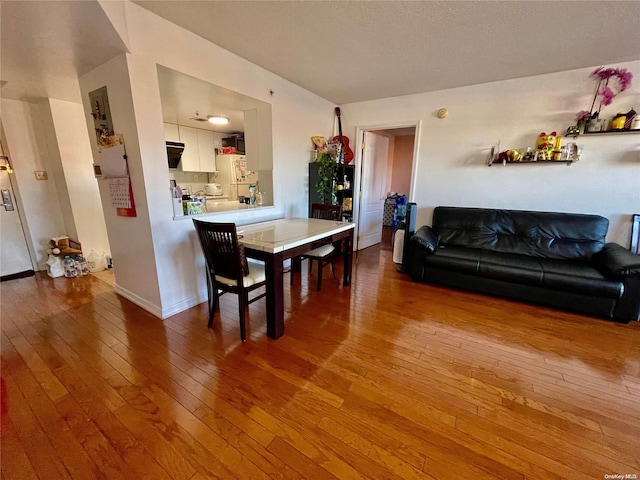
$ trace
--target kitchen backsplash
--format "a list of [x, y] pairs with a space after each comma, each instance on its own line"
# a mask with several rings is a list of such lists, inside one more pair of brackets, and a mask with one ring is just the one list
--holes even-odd
[[215, 182], [214, 178], [215, 174], [211, 174], [206, 172], [194, 172], [172, 171], [170, 169], [170, 179], [175, 181], [183, 190], [185, 194], [196, 194], [204, 191], [205, 185], [206, 183]]

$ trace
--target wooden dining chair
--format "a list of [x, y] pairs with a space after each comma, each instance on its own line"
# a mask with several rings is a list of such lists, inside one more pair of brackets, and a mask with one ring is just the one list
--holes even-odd
[[209, 315], [208, 327], [212, 328], [215, 312], [219, 310], [219, 296], [227, 292], [238, 294], [240, 330], [242, 342], [246, 341], [245, 315], [247, 306], [267, 294], [263, 293], [249, 300], [250, 292], [265, 285], [266, 279], [264, 264], [257, 261], [247, 261], [243, 247], [238, 241], [237, 231], [235, 223], [218, 223], [193, 220], [206, 262]]
[[[310, 251], [305, 253], [298, 258], [293, 260], [298, 262], [304, 259], [309, 259], [309, 272], [312, 273], [313, 263], [316, 260], [318, 264], [317, 285], [317, 290], [321, 291], [322, 276], [323, 268], [328, 265], [331, 265], [331, 269], [334, 279], [336, 278], [334, 266], [335, 248], [333, 244], [329, 243], [317, 247]], [[329, 220], [341, 221], [342, 213], [342, 207], [339, 205], [330, 205], [313, 203], [312, 206], [311, 218], [315, 218]], [[294, 281], [294, 274], [292, 269], [290, 281], [292, 285]]]

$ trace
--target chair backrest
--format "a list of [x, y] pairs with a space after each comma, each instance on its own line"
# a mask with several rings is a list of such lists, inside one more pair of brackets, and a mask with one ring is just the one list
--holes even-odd
[[242, 285], [242, 277], [248, 274], [248, 268], [242, 245], [238, 244], [237, 232], [235, 223], [224, 223], [206, 222], [193, 219], [198, 235], [202, 250], [206, 260], [208, 272], [213, 279], [217, 274], [237, 281], [238, 285]]
[[311, 218], [341, 221], [342, 207], [339, 205], [331, 205], [314, 203], [312, 206]]

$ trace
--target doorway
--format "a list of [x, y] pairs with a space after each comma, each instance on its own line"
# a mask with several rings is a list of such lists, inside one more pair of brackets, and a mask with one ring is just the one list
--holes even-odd
[[356, 225], [356, 240], [355, 250], [360, 250], [380, 243], [383, 238], [383, 229], [389, 222], [389, 210], [391, 206], [391, 219], [397, 196], [403, 195], [408, 203], [413, 197], [413, 187], [415, 183], [419, 121], [400, 124], [357, 128], [357, 138], [362, 140], [356, 152], [357, 188], [359, 195], [354, 214]]
[[5, 143], [0, 140], [0, 188], [2, 204], [0, 210], [0, 281], [34, 275], [34, 271], [20, 214], [12, 180], [13, 173], [8, 153], [4, 148]]

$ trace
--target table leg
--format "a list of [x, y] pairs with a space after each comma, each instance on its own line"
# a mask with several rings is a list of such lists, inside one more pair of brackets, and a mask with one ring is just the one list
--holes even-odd
[[353, 250], [353, 232], [355, 231], [351, 228], [349, 236], [344, 239], [345, 244], [344, 247], [344, 255], [343, 278], [343, 286], [349, 286], [351, 282], [352, 268]]
[[265, 261], [266, 283], [266, 302], [267, 324], [267, 334], [269, 338], [276, 339], [283, 335], [284, 331], [283, 270], [283, 253], [266, 256]]

